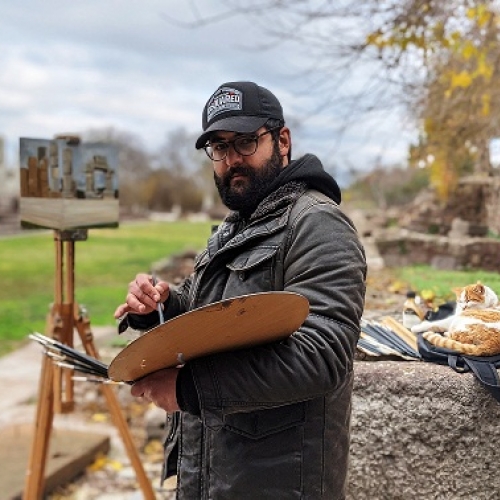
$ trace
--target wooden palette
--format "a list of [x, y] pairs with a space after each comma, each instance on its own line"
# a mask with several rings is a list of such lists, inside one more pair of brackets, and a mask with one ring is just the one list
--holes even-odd
[[173, 367], [200, 356], [262, 344], [285, 339], [300, 327], [309, 312], [309, 304], [306, 298], [296, 293], [279, 291], [253, 294], [231, 298], [190, 311], [174, 318], [154, 328], [132, 342], [115, 357], [108, 368], [108, 375], [112, 380], [131, 382], [162, 368]]

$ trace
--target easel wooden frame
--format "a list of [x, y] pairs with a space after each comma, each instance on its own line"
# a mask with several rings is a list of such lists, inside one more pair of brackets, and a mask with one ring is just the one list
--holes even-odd
[[[46, 465], [54, 416], [55, 413], [71, 413], [74, 408], [72, 375], [70, 371], [56, 366], [48, 356], [43, 356], [39, 386], [38, 399], [34, 432], [25, 481], [23, 500], [41, 500], [44, 494]], [[73, 334], [76, 327], [86, 353], [98, 359], [99, 355], [95, 346], [88, 316], [81, 312], [74, 298], [74, 279], [75, 241], [87, 240], [87, 230], [61, 231], [56, 229], [54, 234], [56, 262], [55, 299], [47, 318], [46, 334], [67, 345], [73, 346]], [[100, 388], [106, 400], [114, 424], [119, 431], [129, 458], [134, 469], [145, 500], [152, 500], [156, 498], [150, 481], [145, 472], [112, 386], [101, 384]]]

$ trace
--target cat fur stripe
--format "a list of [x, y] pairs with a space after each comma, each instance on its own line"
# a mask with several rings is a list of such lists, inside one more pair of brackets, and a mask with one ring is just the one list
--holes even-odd
[[461, 314], [464, 317], [470, 317], [481, 321], [486, 324], [495, 323], [500, 323], [500, 310], [484, 309], [486, 310], [476, 309], [464, 309]]
[[[492, 338], [491, 332], [482, 330], [480, 326], [476, 325], [470, 325], [467, 331], [463, 332], [455, 332], [453, 338], [442, 336], [440, 333], [430, 332], [423, 333], [423, 338], [435, 346], [452, 350], [462, 354], [473, 356], [492, 356], [499, 353], [499, 349], [498, 340]], [[497, 337], [500, 337], [500, 330], [496, 330]]]

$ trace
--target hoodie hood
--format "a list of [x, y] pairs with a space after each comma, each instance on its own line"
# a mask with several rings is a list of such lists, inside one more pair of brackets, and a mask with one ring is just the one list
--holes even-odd
[[292, 181], [297, 182], [304, 182], [310, 189], [314, 189], [326, 195], [338, 204], [341, 202], [341, 192], [337, 183], [333, 177], [325, 171], [321, 161], [315, 155], [307, 154], [302, 157], [291, 162], [269, 186], [268, 193], [272, 192], [282, 185]]

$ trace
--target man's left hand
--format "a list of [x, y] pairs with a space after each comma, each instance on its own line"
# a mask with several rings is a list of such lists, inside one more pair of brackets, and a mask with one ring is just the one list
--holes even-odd
[[137, 397], [142, 397], [168, 412], [172, 412], [180, 410], [177, 403], [176, 392], [176, 382], [179, 370], [178, 368], [166, 368], [155, 372], [142, 378], [134, 383], [131, 389], [132, 396]]

